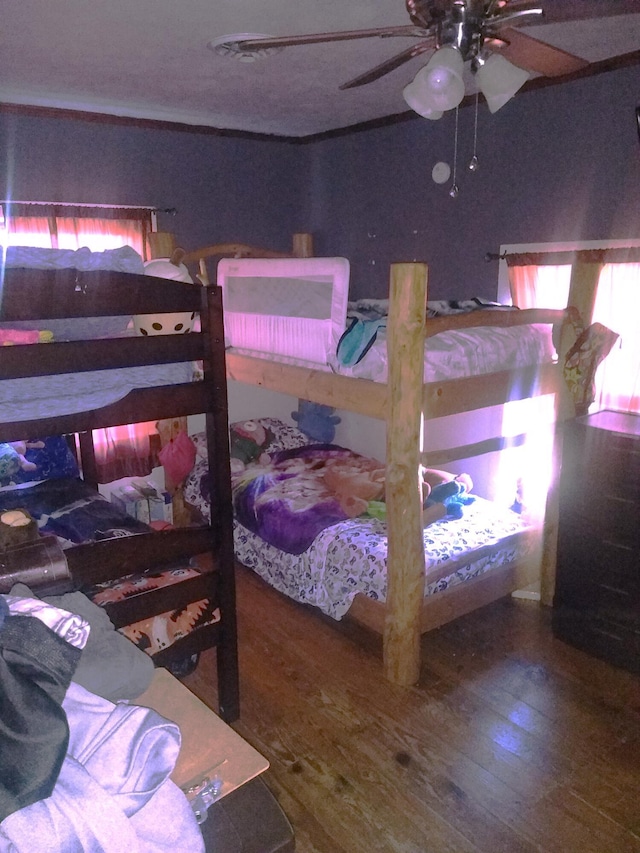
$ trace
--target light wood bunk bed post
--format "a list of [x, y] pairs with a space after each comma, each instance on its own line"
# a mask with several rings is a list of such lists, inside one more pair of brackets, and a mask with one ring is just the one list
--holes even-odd
[[211, 282], [207, 266], [207, 259], [227, 257], [236, 258], [269, 258], [273, 259], [294, 257], [303, 258], [313, 257], [313, 236], [308, 233], [293, 233], [292, 252], [280, 252], [252, 246], [239, 242], [218, 243], [187, 253], [181, 252], [180, 261], [188, 266], [197, 265], [198, 271], [196, 275], [197, 280], [204, 286], [209, 286]]
[[424, 334], [426, 313], [427, 265], [406, 263], [391, 265], [388, 345], [389, 373], [388, 411], [386, 445], [387, 459], [385, 497], [387, 508], [388, 542], [387, 571], [387, 604], [383, 640], [383, 663], [385, 676], [394, 683], [407, 686], [417, 682], [420, 668], [420, 619], [424, 594], [425, 560], [423, 540], [422, 491], [420, 472], [420, 444], [423, 390]]
[[[534, 323], [555, 324], [566, 320], [568, 311], [542, 310], [491, 313], [480, 320], [473, 314], [426, 321], [427, 265], [419, 263], [399, 263], [391, 266], [387, 338], [389, 382], [385, 384], [227, 351], [227, 378], [385, 421], [387, 430], [386, 492], [388, 535], [386, 604], [356, 594], [349, 611], [349, 617], [383, 636], [383, 668], [386, 679], [403, 687], [416, 683], [420, 674], [420, 635], [488, 603], [542, 579], [543, 601], [548, 602], [553, 596], [557, 518], [556, 482], [561, 452], [561, 432], [556, 435], [554, 480], [546, 504], [544, 521], [521, 536], [528, 544], [527, 556], [424, 600], [425, 570], [423, 537], [421, 466], [441, 467], [455, 461], [523, 444], [527, 436], [497, 437], [441, 451], [426, 453], [421, 448], [420, 433], [425, 420], [445, 417], [536, 396], [554, 395], [556, 422], [562, 422], [566, 409], [562, 366], [570, 341], [562, 346], [559, 361], [515, 369], [509, 366], [492, 374], [423, 384], [424, 339], [448, 328], [464, 328], [477, 325], [506, 326]], [[275, 256], [251, 248], [245, 257]], [[486, 557], [494, 546], [480, 549]], [[203, 255], [193, 252], [192, 261]]]

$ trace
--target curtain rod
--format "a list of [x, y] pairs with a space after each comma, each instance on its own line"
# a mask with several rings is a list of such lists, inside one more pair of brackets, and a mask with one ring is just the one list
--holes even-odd
[[66, 207], [102, 209], [117, 209], [146, 210], [174, 215], [178, 212], [175, 207], [163, 208], [158, 208], [154, 206], [140, 205], [108, 204], [77, 203], [45, 201], [27, 201], [12, 199], [0, 200], [0, 204], [13, 205], [11, 204], [22, 205], [62, 207]]

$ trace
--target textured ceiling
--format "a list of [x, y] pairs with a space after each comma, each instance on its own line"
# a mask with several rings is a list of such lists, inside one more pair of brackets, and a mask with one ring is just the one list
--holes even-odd
[[[342, 92], [338, 86], [406, 48], [408, 39], [374, 39], [292, 47], [252, 63], [221, 57], [207, 47], [208, 42], [224, 34], [243, 33], [282, 35], [403, 25], [409, 24], [403, 0], [227, 0], [99, 0], [6, 0], [2, 3], [0, 99], [3, 103], [62, 108], [260, 133], [301, 137], [394, 115], [408, 110], [400, 92], [430, 56], [425, 53], [374, 83]], [[637, 51], [640, 46], [640, 0], [607, 0], [632, 14], [572, 23], [543, 24], [527, 30], [537, 38], [594, 62]], [[541, 0], [548, 8], [559, 0]]]

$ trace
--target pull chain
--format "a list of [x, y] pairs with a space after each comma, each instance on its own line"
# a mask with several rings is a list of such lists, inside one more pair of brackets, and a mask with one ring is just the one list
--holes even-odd
[[456, 198], [460, 192], [456, 181], [457, 169], [458, 130], [458, 125], [459, 109], [456, 105], [455, 114], [454, 148], [452, 185], [449, 191], [449, 196], [452, 198]]
[[477, 149], [477, 140], [478, 118], [478, 113], [479, 93], [476, 93], [475, 108], [474, 131], [473, 154], [469, 163], [468, 166], [469, 171], [474, 172], [478, 171], [479, 165], [478, 158], [476, 153]]

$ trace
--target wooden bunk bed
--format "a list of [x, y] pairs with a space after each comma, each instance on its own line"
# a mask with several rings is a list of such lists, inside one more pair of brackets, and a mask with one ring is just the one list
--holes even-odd
[[[225, 721], [233, 721], [239, 715], [239, 699], [232, 522], [230, 491], [227, 404], [221, 295], [218, 287], [207, 288], [131, 273], [98, 270], [3, 268], [0, 319], [6, 327], [26, 321], [50, 322], [62, 318], [94, 318], [180, 312], [199, 313], [203, 332], [193, 334], [64, 341], [0, 347], [0, 379], [21, 384], [23, 401], [28, 401], [30, 383], [64, 376], [70, 388], [79, 374], [95, 370], [95, 386], [116, 371], [157, 366], [164, 372], [172, 365], [184, 365], [189, 381], [134, 388], [88, 412], [81, 398], [67, 411], [27, 413], [15, 419], [4, 408], [0, 424], [0, 442], [27, 440], [37, 436], [78, 435], [84, 480], [91, 482], [95, 467], [91, 435], [96, 428], [204, 413], [210, 457], [209, 476], [214, 501], [211, 524], [207, 527], [172, 529], [89, 542], [65, 550], [63, 575], [53, 584], [49, 567], [42, 568], [42, 585], [35, 590], [50, 594], [71, 589], [88, 590], [99, 584], [153, 568], [158, 570], [202, 554], [201, 568], [185, 580], [110, 604], [106, 609], [117, 628], [206, 599], [221, 617], [195, 630], [153, 657], [158, 666], [170, 666], [207, 648], [217, 647], [218, 707]], [[202, 361], [203, 380], [192, 382], [191, 362]]]
[[[422, 424], [424, 418], [424, 446], [429, 444], [429, 420], [539, 395], [552, 395], [558, 418], [564, 403], [564, 386], [560, 359], [531, 367], [442, 382], [424, 383], [423, 372], [425, 339], [443, 330], [474, 325], [561, 324], [569, 317], [565, 311], [476, 312], [472, 314], [426, 321], [427, 266], [418, 262], [391, 265], [387, 343], [390, 373], [386, 384], [227, 351], [228, 378], [385, 421], [386, 429], [387, 584], [386, 604], [358, 593], [349, 611], [349, 616], [383, 635], [384, 674], [391, 681], [405, 686], [419, 680], [421, 634], [541, 579], [543, 601], [550, 604], [553, 596], [557, 517], [555, 481], [551, 483], [543, 526], [524, 535], [532, 538], [525, 558], [435, 595], [424, 597], [425, 577], [421, 466], [443, 467], [453, 461], [499, 450], [511, 443], [500, 436], [475, 444], [460, 446], [438, 454], [424, 453], [421, 446]], [[560, 444], [556, 439], [553, 452], [558, 469]], [[565, 334], [561, 350], [567, 348]]]

